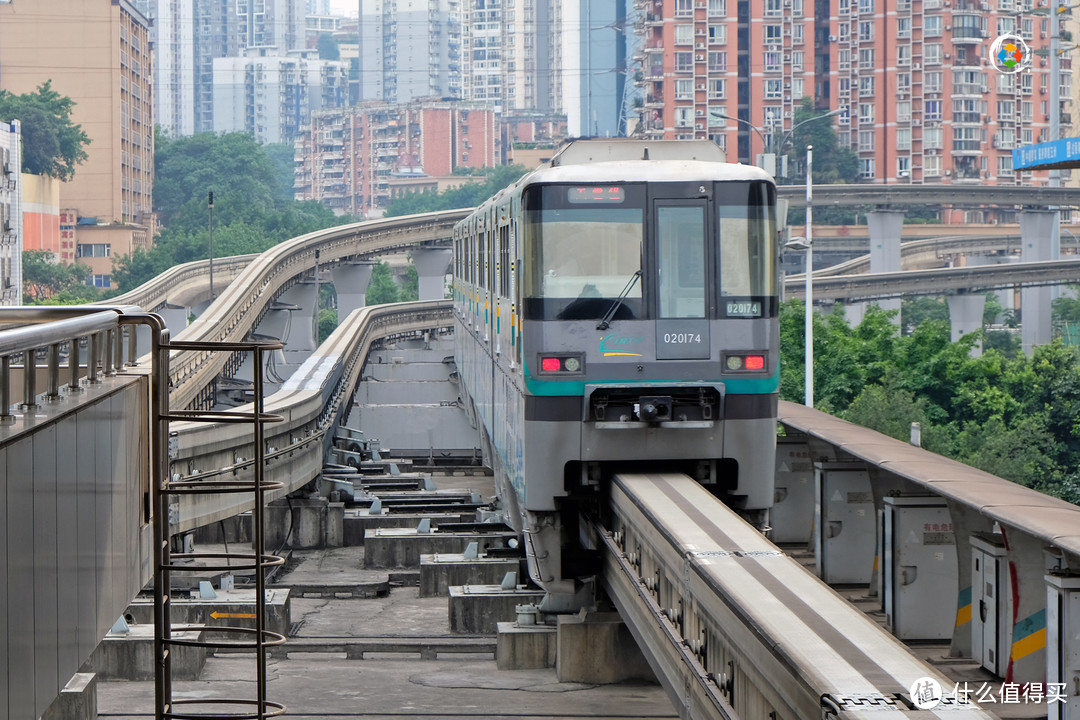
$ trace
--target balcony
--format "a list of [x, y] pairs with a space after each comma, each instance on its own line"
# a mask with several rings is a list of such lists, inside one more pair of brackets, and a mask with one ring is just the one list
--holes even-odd
[[987, 87], [981, 84], [967, 83], [956, 83], [953, 85], [952, 96], [980, 96], [987, 91]]

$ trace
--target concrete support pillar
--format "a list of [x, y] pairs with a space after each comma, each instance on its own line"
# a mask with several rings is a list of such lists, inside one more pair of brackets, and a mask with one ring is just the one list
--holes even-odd
[[[977, 294], [964, 294], [950, 295], [946, 298], [950, 314], [951, 332], [951, 338], [955, 343], [962, 335], [982, 330], [983, 312], [985, 305], [985, 295]], [[981, 340], [971, 350], [971, 357], [981, 356], [982, 352]]]
[[317, 344], [313, 320], [317, 310], [316, 283], [303, 281], [298, 283], [280, 296], [277, 300], [281, 304], [293, 307], [284, 335], [281, 339], [285, 342], [287, 351], [296, 351], [309, 353], [317, 348]]
[[[1031, 262], [1057, 259], [1055, 252], [1055, 240], [1057, 236], [1059, 224], [1059, 211], [1025, 210], [1020, 213], [1021, 243], [1021, 262]], [[1051, 307], [1052, 291], [1050, 287], [1026, 287], [1021, 289], [1021, 329], [1022, 349], [1028, 356], [1032, 353], [1035, 346], [1049, 343], [1051, 338]]]
[[[870, 273], [897, 272], [901, 270], [901, 259], [900, 246], [904, 216], [902, 212], [874, 210], [866, 215], [870, 239]], [[884, 310], [899, 310], [902, 302], [898, 297], [876, 301], [878, 305]], [[893, 322], [899, 324], [900, 320], [898, 312]]]
[[331, 276], [337, 293], [338, 315], [338, 323], [342, 322], [350, 313], [366, 305], [366, 291], [369, 285], [373, 267], [372, 263], [367, 261], [355, 263], [342, 263], [332, 267]]
[[845, 319], [851, 327], [856, 327], [861, 323], [865, 316], [867, 306], [867, 302], [849, 302], [842, 305]]
[[1002, 527], [1002, 535], [1008, 550], [1008, 557], [1010, 581], [1015, 583], [1010, 589], [1013, 606], [1009, 609], [1013, 620], [1007, 645], [1011, 650], [1003, 678], [1006, 682], [1023, 684], [1046, 681], [1046, 587], [1044, 577], [1047, 569], [1043, 541], [1021, 532], [1014, 532]]
[[191, 309], [186, 307], [166, 305], [155, 310], [163, 319], [170, 332], [171, 338], [174, 338], [183, 330], [187, 327], [189, 315], [191, 314]]
[[452, 250], [448, 248], [415, 248], [412, 252], [413, 263], [417, 269], [419, 278], [419, 300], [438, 300], [444, 297], [445, 276], [449, 271], [452, 258]]

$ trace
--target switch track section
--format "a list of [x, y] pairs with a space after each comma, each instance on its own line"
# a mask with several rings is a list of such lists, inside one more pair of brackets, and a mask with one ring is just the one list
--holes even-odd
[[[786, 554], [689, 476], [672, 473], [616, 475], [611, 484], [607, 514], [597, 535], [604, 556], [603, 583], [683, 718], [740, 718], [744, 720], [806, 720], [812, 718], [995, 718], [975, 704], [959, 704], [951, 695], [954, 683], [912, 655], [907, 648]], [[924, 679], [936, 680], [946, 694], [935, 708], [919, 710], [911, 696], [911, 687]]]

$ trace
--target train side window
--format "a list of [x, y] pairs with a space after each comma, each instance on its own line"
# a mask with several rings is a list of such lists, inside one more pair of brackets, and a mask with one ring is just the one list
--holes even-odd
[[706, 307], [705, 278], [705, 209], [702, 205], [661, 206], [656, 209], [657, 237], [659, 318], [704, 318]]

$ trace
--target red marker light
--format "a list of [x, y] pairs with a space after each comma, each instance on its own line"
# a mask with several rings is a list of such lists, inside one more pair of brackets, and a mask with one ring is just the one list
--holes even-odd
[[748, 370], [763, 370], [765, 365], [765, 360], [763, 356], [747, 356], [745, 360], [745, 368]]
[[560, 371], [561, 365], [559, 358], [553, 357], [542, 358], [541, 365], [542, 371], [551, 372]]

